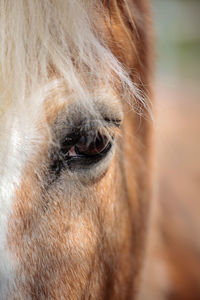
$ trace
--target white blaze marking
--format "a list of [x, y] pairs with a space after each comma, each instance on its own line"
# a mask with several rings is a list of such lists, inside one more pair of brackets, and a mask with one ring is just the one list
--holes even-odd
[[9, 216], [11, 214], [13, 201], [14, 201], [15, 193], [14, 195], [15, 190], [20, 184], [21, 174], [23, 169], [27, 154], [25, 150], [27, 148], [25, 144], [25, 140], [28, 140], [24, 136], [25, 132], [23, 132], [20, 123], [19, 118], [15, 117], [10, 119], [6, 125], [2, 125], [0, 129], [4, 128], [0, 135], [0, 299], [6, 299], [8, 284], [12, 284], [14, 277], [16, 264], [12, 256], [7, 247], [7, 236]]

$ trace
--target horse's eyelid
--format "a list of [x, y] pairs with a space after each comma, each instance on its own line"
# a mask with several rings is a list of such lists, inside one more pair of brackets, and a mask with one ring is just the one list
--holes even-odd
[[113, 125], [119, 128], [122, 122], [122, 120], [116, 119], [109, 119], [105, 118], [105, 121], [111, 125]]

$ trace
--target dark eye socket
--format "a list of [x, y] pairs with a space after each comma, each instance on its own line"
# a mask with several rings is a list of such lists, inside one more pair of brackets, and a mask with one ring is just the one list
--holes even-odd
[[68, 136], [61, 142], [60, 147], [53, 150], [50, 154], [50, 169], [52, 173], [53, 171], [54, 176], [58, 177], [61, 171], [66, 168], [72, 171], [83, 169], [89, 169], [93, 165], [103, 159], [112, 147], [113, 143], [114, 137], [109, 137], [102, 133], [91, 130], [90, 131], [84, 132], [78, 131]]
[[[55, 146], [53, 146], [49, 152], [49, 160], [50, 158], [49, 170], [51, 177], [51, 182], [55, 181], [59, 177], [61, 172], [67, 169], [73, 171], [83, 170], [87, 170], [91, 167], [96, 164], [104, 158], [108, 154], [112, 147], [114, 142], [114, 133], [113, 128], [120, 127], [121, 121], [117, 119], [110, 119], [104, 118], [104, 121], [100, 123], [95, 121], [88, 122], [88, 120], [84, 125], [84, 122], [80, 122], [71, 126], [71, 130], [67, 136], [60, 135], [56, 133], [55, 138]], [[99, 131], [98, 128], [99, 123], [100, 124]], [[62, 131], [66, 133], [66, 129]]]

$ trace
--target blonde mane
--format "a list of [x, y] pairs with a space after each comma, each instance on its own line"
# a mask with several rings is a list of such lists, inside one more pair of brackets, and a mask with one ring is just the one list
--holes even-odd
[[[57, 1], [48, 0], [44, 1], [36, 0], [21, 0], [17, 1], [3, 0], [0, 3], [0, 51], [1, 87], [0, 108], [4, 110], [13, 102], [22, 103], [26, 102], [28, 97], [41, 87], [48, 83], [51, 78], [56, 74], [64, 81], [65, 85], [81, 99], [87, 100], [88, 96], [88, 88], [101, 82], [101, 85], [110, 84], [116, 81], [116, 76], [125, 88], [127, 98], [127, 93], [138, 96], [138, 91], [129, 78], [123, 67], [110, 51], [105, 42], [103, 34], [97, 33], [97, 26], [101, 28], [99, 15], [104, 13], [99, 1], [82, 0], [66, 1], [61, 0]], [[143, 101], [141, 96], [138, 97]]]

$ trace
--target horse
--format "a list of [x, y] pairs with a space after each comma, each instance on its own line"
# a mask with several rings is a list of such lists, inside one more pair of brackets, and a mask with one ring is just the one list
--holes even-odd
[[152, 195], [152, 133], [151, 124], [152, 38], [150, 4], [145, 0], [43, 0], [0, 0], [0, 175], [0, 299], [136, 299], [141, 284], [142, 268], [144, 261]]

